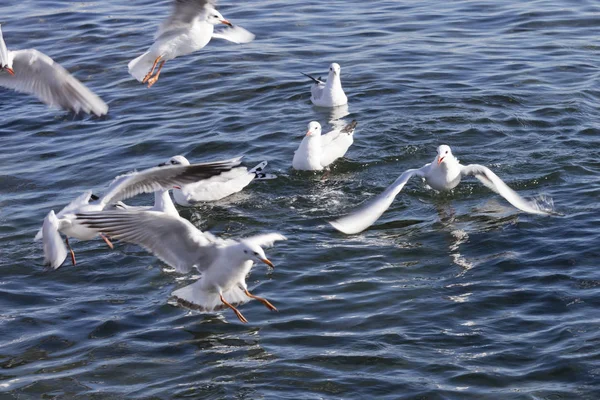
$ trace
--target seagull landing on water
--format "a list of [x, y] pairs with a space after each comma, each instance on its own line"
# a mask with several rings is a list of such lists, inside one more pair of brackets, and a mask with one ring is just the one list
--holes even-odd
[[336, 63], [332, 63], [329, 68], [328, 78], [326, 82], [323, 82], [320, 77], [317, 79], [309, 75], [302, 73], [313, 81], [313, 85], [311, 87], [311, 102], [315, 105], [321, 107], [335, 107], [345, 105], [348, 101], [341, 84], [341, 80], [340, 76], [341, 72], [341, 67]]
[[[150, 87], [155, 84], [166, 61], [173, 59], [179, 56], [189, 54], [205, 47], [212, 38], [224, 39], [234, 43], [247, 43], [252, 41], [255, 35], [238, 26], [234, 26], [215, 9], [215, 2], [208, 0], [173, 0], [173, 6], [171, 14], [167, 20], [163, 22], [155, 36], [155, 42], [146, 53], [131, 61], [128, 65], [129, 73], [139, 81], [146, 84]], [[222, 23], [230, 27], [216, 32], [213, 27]], [[158, 71], [154, 72], [158, 64]]]
[[226, 240], [218, 238], [207, 232], [202, 232], [186, 219], [164, 213], [152, 211], [102, 211], [80, 213], [75, 216], [79, 222], [89, 228], [123, 241], [139, 245], [179, 272], [186, 273], [195, 268], [201, 273], [201, 278], [193, 284], [177, 290], [172, 293], [179, 303], [188, 307], [205, 311], [212, 311], [220, 307], [227, 307], [232, 309], [242, 323], [249, 322], [234, 305], [244, 303], [252, 299], [258, 300], [271, 310], [276, 311], [275, 307], [267, 300], [249, 293], [246, 278], [255, 261], [261, 261], [274, 269], [273, 263], [266, 256], [262, 247], [272, 245], [275, 241], [286, 240], [283, 235], [272, 233], [245, 238], [238, 241], [230, 239]]
[[313, 121], [308, 124], [308, 130], [299, 147], [295, 152], [292, 164], [293, 168], [297, 170], [306, 170], [315, 171], [322, 170], [339, 158], [343, 157], [349, 148], [353, 143], [353, 134], [357, 125], [357, 121], [353, 121], [342, 129], [335, 129], [323, 135], [321, 133], [321, 126], [317, 121]]
[[0, 85], [21, 92], [32, 94], [49, 106], [59, 107], [77, 113], [81, 111], [99, 116], [105, 115], [108, 111], [108, 105], [85, 86], [60, 65], [44, 54], [34, 49], [19, 50], [13, 51], [8, 50], [5, 43], [0, 28]]
[[485, 166], [474, 164], [464, 166], [454, 157], [449, 146], [443, 144], [437, 148], [437, 156], [433, 161], [418, 169], [410, 169], [406, 171], [391, 185], [385, 191], [345, 217], [329, 222], [332, 226], [343, 233], [350, 234], [361, 232], [373, 224], [388, 208], [407, 182], [413, 176], [421, 176], [433, 190], [443, 191], [451, 190], [456, 187], [463, 177], [473, 175], [487, 187], [500, 195], [516, 208], [528, 213], [546, 215], [553, 214], [553, 210], [546, 210], [536, 202], [525, 200], [503, 182], [498, 176]]

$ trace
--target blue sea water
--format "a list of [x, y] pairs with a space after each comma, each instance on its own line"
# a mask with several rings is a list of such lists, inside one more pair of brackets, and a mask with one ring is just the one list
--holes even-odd
[[[600, 5], [596, 1], [554, 0], [520, 1], [288, 1], [220, 2], [219, 8], [228, 19], [257, 34], [254, 42], [240, 46], [216, 40], [197, 53], [168, 62], [158, 83], [149, 90], [128, 76], [127, 63], [150, 46], [155, 29], [169, 11], [169, 2], [131, 1], [3, 0], [0, 21], [9, 49], [35, 48], [51, 56], [110, 104], [108, 117], [77, 116], [45, 107], [33, 97], [0, 89], [0, 398], [71, 398], [486, 399], [600, 399], [599, 158]], [[138, 247], [120, 242], [112, 252], [100, 241], [72, 242], [79, 262], [50, 272], [43, 268], [41, 244], [32, 240], [48, 210], [58, 210], [85, 189], [100, 192], [116, 174], [153, 166], [179, 153], [196, 162], [242, 156], [249, 167], [265, 159], [279, 179], [254, 183], [244, 191], [222, 201], [180, 211], [201, 229], [231, 239], [273, 230], [290, 238], [266, 251], [276, 270], [256, 265], [248, 279], [249, 289], [273, 302], [280, 312], [270, 312], [256, 301], [240, 307], [250, 324], [241, 324], [230, 311], [204, 314], [169, 304], [169, 294], [191, 280], [164, 271], [165, 265]], [[438, 144], [449, 144], [461, 162], [487, 165], [524, 197], [549, 196], [562, 216], [542, 217], [520, 213], [473, 178], [450, 193], [436, 193], [414, 178], [376, 225], [359, 235], [347, 236], [333, 230], [325, 220], [343, 214], [389, 185], [403, 171], [432, 161]], [[328, 175], [293, 172], [290, 162], [309, 121], [318, 120], [326, 129], [337, 118], [358, 120], [354, 144]], [[311, 106], [308, 81], [299, 72], [325, 76], [330, 62], [339, 62], [350, 106], [339, 113]], [[152, 196], [142, 196], [133, 203], [150, 204]]]

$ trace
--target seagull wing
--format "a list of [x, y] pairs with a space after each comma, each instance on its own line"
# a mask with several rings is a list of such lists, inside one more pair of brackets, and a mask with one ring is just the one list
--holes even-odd
[[10, 51], [8, 55], [13, 57], [13, 64], [14, 76], [6, 74], [0, 74], [0, 85], [21, 92], [32, 94], [48, 105], [62, 108], [77, 113], [81, 111], [99, 116], [106, 114], [108, 110], [108, 105], [61, 66], [46, 55], [34, 49]]
[[161, 24], [155, 36], [155, 39], [164, 34], [170, 31], [189, 27], [198, 16], [205, 10], [208, 5], [215, 6], [215, 2], [210, 0], [172, 0], [172, 6], [171, 13], [167, 19]]
[[205, 235], [187, 220], [179, 217], [170, 216], [162, 212], [148, 211], [103, 211], [76, 214], [77, 221], [86, 226], [108, 235], [112, 238], [139, 245], [179, 272], [184, 273], [189, 272], [194, 265], [201, 271], [206, 270], [218, 255], [216, 245], [211, 236]]
[[255, 35], [247, 30], [239, 26], [232, 26], [234, 27], [227, 28], [217, 31], [213, 32], [212, 38], [223, 39], [237, 44], [248, 43], [254, 40]]
[[43, 235], [44, 265], [48, 265], [53, 269], [58, 269], [64, 262], [67, 256], [67, 250], [58, 231], [59, 223], [57, 218], [53, 211], [50, 211], [46, 218], [44, 220], [42, 229]]
[[257, 245], [261, 247], [269, 247], [273, 246], [276, 241], [288, 240], [286, 237], [278, 233], [267, 233], [269, 234], [264, 234], [248, 237], [241, 240], [244, 242], [249, 243]]
[[8, 64], [9, 57], [8, 56], [8, 50], [4, 41], [1, 29], [1, 24], [0, 27], [0, 67], [4, 67], [3, 66]]
[[397, 195], [412, 176], [416, 175], [421, 176], [425, 176], [425, 171], [429, 168], [430, 164], [426, 164], [425, 166], [419, 169], [410, 169], [406, 171], [392, 184], [379, 195], [368, 201], [350, 214], [334, 221], [328, 222], [336, 229], [347, 234], [353, 234], [361, 232], [373, 224], [389, 207]]
[[508, 186], [493, 172], [488, 168], [484, 166], [475, 164], [464, 166], [461, 165], [461, 175], [464, 176], [473, 175], [488, 188], [499, 194], [515, 207], [528, 213], [549, 215], [548, 212], [540, 208], [536, 202], [526, 200]]
[[178, 165], [150, 168], [142, 171], [119, 176], [113, 180], [106, 193], [101, 199], [101, 203], [105, 205], [111, 204], [121, 200], [129, 198], [141, 193], [148, 193], [160, 190], [170, 189], [175, 185], [181, 186], [200, 181], [230, 170], [234, 167], [240, 164], [241, 157], [232, 159], [214, 162], [186, 165]]
[[[86, 191], [72, 201], [59, 212], [55, 216], [54, 218], [62, 218], [64, 215], [72, 213], [77, 210], [81, 207], [88, 204], [90, 200], [92, 195], [92, 191]], [[37, 233], [34, 239], [36, 241], [43, 239], [43, 226]], [[47, 223], [45, 219], [44, 224]], [[45, 218], [48, 219], [48, 217]]]
[[322, 148], [321, 165], [325, 167], [337, 159], [343, 157], [353, 143], [353, 134], [357, 123], [356, 121], [351, 121], [353, 122], [340, 130], [335, 130], [321, 136], [321, 146]]

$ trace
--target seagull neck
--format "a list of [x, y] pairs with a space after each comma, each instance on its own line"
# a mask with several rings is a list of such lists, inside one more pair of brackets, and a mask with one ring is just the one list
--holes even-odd
[[326, 86], [332, 89], [342, 88], [340, 76], [334, 73], [330, 73], [332, 74], [329, 74], [328, 79], [326, 83]]
[[168, 190], [160, 190], [154, 192], [155, 200], [155, 208], [164, 212], [169, 215], [179, 216], [178, 212], [171, 198]]

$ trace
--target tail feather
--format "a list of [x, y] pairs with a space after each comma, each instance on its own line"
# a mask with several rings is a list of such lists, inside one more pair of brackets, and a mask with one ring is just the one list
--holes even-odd
[[351, 123], [344, 127], [341, 131], [343, 133], [347, 133], [352, 134], [355, 129], [357, 125], [357, 121], [355, 120], [354, 119]]
[[248, 171], [250, 173], [260, 173], [265, 168], [268, 163], [267, 161], [263, 161], [257, 165], [253, 168]]
[[[201, 289], [201, 279], [194, 283], [172, 292], [172, 296], [176, 297], [179, 303], [187, 307], [208, 312], [223, 308], [223, 305], [217, 292], [211, 292]], [[247, 302], [251, 299], [246, 296], [242, 289], [237, 286], [235, 286], [222, 294], [223, 296], [228, 303], [233, 304], [242, 304]]]
[[58, 231], [59, 223], [54, 211], [50, 211], [46, 218], [44, 220], [42, 229], [43, 235], [44, 265], [50, 266], [53, 269], [58, 269], [64, 262], [67, 256], [67, 250]]
[[129, 62], [128, 67], [129, 73], [136, 79], [141, 82], [144, 78], [148, 72], [150, 72], [154, 62], [154, 58], [148, 51], [140, 56]]
[[267, 180], [276, 179], [277, 177], [276, 175], [267, 173], [257, 173], [255, 178], [253, 179], [256, 180]]

